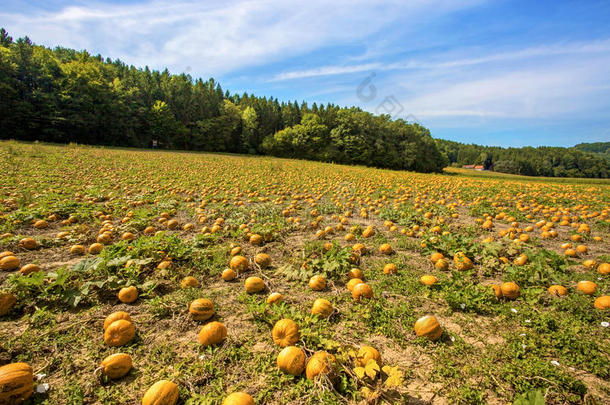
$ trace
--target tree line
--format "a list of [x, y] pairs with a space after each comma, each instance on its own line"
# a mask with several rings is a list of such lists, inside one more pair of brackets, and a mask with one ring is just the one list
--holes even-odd
[[[563, 148], [549, 148], [550, 153], [566, 156], [566, 162], [557, 162], [540, 149], [529, 158], [518, 149], [489, 148], [433, 139], [428, 128], [384, 115], [377, 116], [355, 107], [347, 108], [334, 105], [287, 101], [247, 94], [232, 94], [213, 79], [193, 79], [189, 74], [170, 74], [168, 70], [159, 71], [127, 65], [121, 61], [61, 47], [52, 49], [34, 44], [26, 37], [13, 40], [5, 30], [0, 29], [0, 138], [63, 143], [70, 142], [111, 146], [152, 147], [154, 139], [160, 148], [268, 155], [425, 172], [440, 172], [447, 164], [474, 164], [482, 160], [489, 169], [517, 171], [521, 174], [564, 176], [608, 177], [608, 163], [587, 154]], [[531, 163], [539, 158], [542, 163]], [[595, 159], [590, 165], [587, 159]]]
[[61, 47], [51, 49], [33, 44], [27, 37], [13, 40], [5, 30], [0, 30], [0, 84], [3, 96], [0, 100], [0, 138], [118, 146], [151, 147], [154, 139], [161, 148], [270, 155], [428, 172], [441, 172], [445, 163], [428, 130], [422, 126], [371, 114], [356, 108], [343, 108], [332, 104], [322, 105], [293, 102], [281, 102], [274, 98], [258, 97], [248, 94], [231, 94], [213, 79], [194, 79], [189, 75], [129, 66], [119, 60], [104, 59], [100, 56]]
[[482, 165], [485, 169], [499, 172], [531, 176], [608, 178], [610, 174], [610, 162], [599, 156], [584, 152], [574, 147], [570, 148], [558, 147], [531, 147], [511, 148], [493, 147], [461, 143], [445, 140], [436, 139], [435, 142], [443, 155], [452, 166], [472, 165]]

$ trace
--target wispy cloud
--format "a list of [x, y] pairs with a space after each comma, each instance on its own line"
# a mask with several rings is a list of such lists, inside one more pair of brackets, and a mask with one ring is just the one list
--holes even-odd
[[30, 7], [27, 13], [0, 13], [0, 20], [11, 31], [30, 35], [35, 41], [51, 45], [57, 44], [78, 48], [86, 48], [115, 57], [120, 57], [130, 63], [161, 68], [167, 66], [179, 71], [190, 65], [194, 72], [204, 75], [217, 75], [250, 66], [258, 66], [309, 52], [321, 46], [358, 41], [400, 19], [410, 21], [432, 11], [455, 10], [480, 1], [419, 0], [407, 3], [395, 0], [383, 0], [375, 2], [360, 0], [339, 0], [332, 2], [313, 0], [306, 2], [283, 0], [215, 1], [183, 1], [174, 2], [158, 1], [130, 4], [89, 3], [85, 6], [75, 5], [51, 11]]

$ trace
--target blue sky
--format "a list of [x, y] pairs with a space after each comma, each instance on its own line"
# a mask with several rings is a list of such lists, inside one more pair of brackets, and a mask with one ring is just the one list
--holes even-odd
[[35, 43], [84, 49], [139, 66], [189, 73], [194, 77], [214, 77], [230, 92], [246, 92], [289, 100], [355, 105], [372, 112], [383, 112], [428, 126], [433, 136], [462, 142], [506, 146], [540, 145], [569, 146], [581, 142], [610, 141], [610, 1], [409, 0], [375, 1], [345, 0], [312, 0], [301, 2], [286, 0], [220, 1], [111, 1], [5, 0], [0, 11], [0, 24], [14, 37], [28, 35]]

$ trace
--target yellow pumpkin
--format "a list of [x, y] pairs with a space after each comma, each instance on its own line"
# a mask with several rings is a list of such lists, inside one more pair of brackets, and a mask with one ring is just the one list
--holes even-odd
[[474, 267], [472, 262], [470, 258], [468, 258], [463, 252], [459, 252], [454, 255], [454, 262], [456, 266], [457, 270], [464, 271], [472, 269]]
[[433, 341], [438, 340], [442, 334], [443, 331], [435, 316], [429, 315], [421, 318], [417, 320], [414, 326], [415, 331], [417, 336], [424, 336]]
[[277, 365], [280, 370], [286, 373], [297, 376], [302, 374], [305, 368], [306, 362], [306, 356], [303, 350], [295, 346], [287, 346], [280, 352], [277, 358]]
[[263, 238], [261, 235], [257, 234], [252, 234], [249, 238], [249, 242], [253, 245], [257, 246], [262, 244], [263, 242]]
[[520, 290], [518, 285], [516, 283], [512, 282], [504, 282], [500, 287], [502, 295], [502, 297], [504, 297], [511, 300], [518, 298], [520, 294]]
[[348, 279], [363, 279], [364, 276], [362, 270], [361, 270], [357, 268], [352, 268], [348, 273]]
[[11, 293], [0, 293], [0, 316], [6, 315], [16, 302], [17, 300], [16, 296]]
[[597, 284], [591, 281], [586, 281], [582, 280], [584, 281], [579, 281], [577, 284], [577, 290], [581, 291], [584, 294], [589, 295], [593, 295], [595, 292], [597, 288]]
[[125, 287], [120, 290], [117, 295], [119, 300], [123, 303], [132, 303], [137, 299], [139, 294], [137, 288], [134, 286], [128, 286], [130, 287]]
[[270, 266], [271, 262], [271, 258], [268, 254], [262, 253], [260, 253], [256, 255], [254, 259], [255, 263], [259, 265], [262, 269], [264, 269]]
[[528, 256], [524, 254], [523, 254], [519, 256], [512, 262], [516, 265], [518, 266], [522, 266], [525, 265], [528, 261]]
[[277, 292], [272, 292], [268, 297], [266, 302], [270, 305], [275, 304], [281, 303], [284, 299], [283, 295], [282, 294]]
[[435, 262], [435, 268], [436, 268], [440, 271], [447, 271], [449, 267], [448, 262], [443, 258]]
[[0, 261], [0, 270], [7, 271], [11, 271], [16, 269], [19, 268], [20, 264], [20, 259], [15, 256], [11, 255], [7, 255], [7, 256], [1, 258]]
[[227, 329], [224, 324], [216, 321], [207, 324], [203, 326], [198, 335], [198, 341], [200, 345], [206, 346], [215, 345], [220, 343], [226, 338], [227, 334]]
[[117, 353], [108, 356], [101, 362], [100, 366], [104, 375], [111, 379], [117, 379], [122, 377], [126, 375], [131, 369], [133, 364], [132, 359], [130, 355], [126, 353]]
[[362, 297], [363, 298], [373, 298], [373, 291], [372, 289], [368, 284], [364, 283], [360, 283], [356, 285], [355, 285], [352, 291], [351, 291], [353, 299], [357, 301], [360, 301]]
[[610, 309], [610, 296], [601, 296], [597, 298], [596, 298], [594, 302], [594, 307], [601, 310], [605, 310]]
[[319, 376], [324, 375], [329, 375], [329, 373], [331, 377], [334, 372], [334, 367], [335, 357], [331, 354], [324, 351], [319, 351], [313, 354], [307, 363], [306, 368], [306, 375], [308, 379], [312, 380]]
[[430, 260], [434, 263], [438, 262], [438, 260], [444, 259], [444, 255], [443, 254], [439, 252], [435, 252], [430, 256]]
[[32, 250], [37, 248], [38, 247], [38, 243], [32, 238], [28, 237], [24, 238], [19, 241], [19, 245], [28, 250]]
[[181, 281], [181, 288], [186, 289], [184, 288], [197, 287], [199, 286], [199, 282], [198, 281], [195, 277], [191, 276], [186, 276], [188, 277], [184, 277]]
[[367, 250], [364, 244], [360, 243], [357, 243], [352, 246], [352, 250], [357, 253], [361, 255], [365, 254]]
[[325, 289], [326, 287], [326, 280], [323, 276], [319, 275], [315, 275], [309, 279], [309, 287], [314, 290], [316, 291], [320, 291]]
[[265, 286], [264, 282], [260, 277], [252, 276], [253, 277], [248, 277], [245, 281], [245, 289], [247, 293], [257, 293], [264, 290]]
[[238, 246], [232, 248], [230, 254], [231, 256], [235, 256], [242, 252], [242, 248]]
[[332, 314], [334, 309], [332, 303], [324, 298], [319, 298], [314, 301], [311, 311], [312, 314], [318, 315], [322, 317], [328, 317]]
[[384, 274], [395, 274], [397, 273], [397, 269], [395, 265], [393, 263], [389, 263], [384, 266], [383, 271]]
[[420, 278], [420, 282], [425, 285], [430, 286], [430, 285], [434, 285], [437, 281], [436, 277], [432, 275], [425, 275]]
[[227, 268], [222, 272], [221, 276], [224, 281], [229, 281], [234, 280], [237, 276], [237, 275], [233, 269]]
[[229, 263], [230, 268], [236, 272], [242, 272], [246, 271], [250, 267], [248, 259], [247, 260], [244, 256], [236, 255], [238, 256], [233, 256]]
[[39, 265], [31, 263], [32, 264], [28, 264], [20, 268], [19, 272], [24, 275], [27, 275], [36, 272], [41, 271], [41, 269]]
[[370, 346], [362, 346], [358, 351], [356, 357], [356, 365], [363, 367], [371, 360], [375, 360], [378, 365], [381, 366], [381, 356], [378, 350]]
[[500, 298], [502, 297], [502, 291], [500, 286], [493, 284], [495, 285], [491, 285], [491, 287], [494, 293], [495, 297], [499, 299]]
[[91, 254], [95, 255], [101, 253], [101, 252], [103, 249], [104, 245], [101, 243], [94, 243], [90, 245], [88, 249], [88, 253]]
[[375, 233], [373, 226], [368, 226], [368, 227], [364, 229], [362, 233], [362, 237], [367, 238], [368, 238], [374, 235]]
[[610, 274], [610, 263], [602, 263], [597, 267], [597, 271], [599, 274], [606, 275]]
[[47, 222], [48, 221], [43, 220], [39, 220], [34, 223], [34, 228], [39, 229], [44, 229], [48, 227], [49, 226]]
[[19, 363], [11, 363], [0, 367], [0, 404], [13, 405], [19, 404], [32, 395], [34, 380], [32, 367], [25, 363], [17, 362]]
[[204, 298], [193, 300], [189, 306], [189, 312], [194, 320], [203, 321], [207, 320], [213, 316], [215, 312], [214, 305], [211, 300]]
[[351, 278], [346, 285], [347, 288], [350, 293], [351, 293], [356, 285], [363, 283], [362, 279], [358, 278]]
[[179, 396], [179, 390], [177, 384], [166, 380], [160, 380], [154, 384], [147, 390], [142, 399], [142, 405], [174, 405], [177, 403]]
[[553, 285], [548, 288], [548, 291], [550, 295], [558, 297], [559, 296], [563, 296], [567, 295], [568, 292], [566, 288], [560, 285]]
[[82, 245], [74, 245], [70, 247], [70, 254], [77, 255], [83, 255], [85, 252], [85, 247]]
[[249, 394], [242, 392], [234, 392], [229, 395], [223, 400], [222, 405], [254, 405], [255, 403], [253, 398]]
[[106, 317], [104, 322], [103, 329], [105, 330], [114, 322], [118, 320], [125, 320], [131, 322], [131, 320], [130, 315], [126, 312], [122, 311], [118, 311], [112, 313]]
[[389, 255], [393, 253], [393, 249], [392, 248], [389, 244], [385, 243], [381, 245], [380, 244], [379, 251], [380, 253], [385, 255]]
[[109, 346], [120, 346], [124, 345], [132, 340], [135, 336], [135, 326], [129, 321], [122, 319], [120, 319], [113, 322], [105, 329], [104, 336], [104, 342]]
[[272, 336], [275, 343], [281, 347], [285, 347], [293, 345], [300, 339], [300, 334], [298, 326], [293, 320], [289, 319], [282, 319], [276, 322], [272, 330]]

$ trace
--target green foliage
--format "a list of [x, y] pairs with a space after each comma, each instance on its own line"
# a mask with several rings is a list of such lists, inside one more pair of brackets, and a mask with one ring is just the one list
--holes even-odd
[[610, 161], [608, 157], [607, 149], [600, 145], [599, 150], [605, 150], [592, 155], [593, 150], [598, 151], [597, 147], [578, 147], [573, 148], [551, 147], [538, 147], [506, 148], [475, 145], [437, 139], [436, 144], [441, 152], [448, 157], [449, 163], [454, 166], [471, 165], [483, 165], [485, 169], [503, 173], [516, 174], [531, 176], [608, 178], [610, 174]]
[[0, 84], [4, 96], [0, 103], [0, 133], [17, 139], [67, 143], [96, 144], [118, 146], [151, 147], [154, 139], [160, 148], [263, 154], [427, 172], [440, 172], [446, 164], [426, 128], [400, 120], [393, 121], [387, 116], [376, 116], [356, 108], [345, 109], [331, 104], [323, 106], [281, 102], [277, 99], [225, 93], [212, 78], [207, 81], [195, 80], [186, 74], [172, 75], [166, 70], [162, 72], [128, 66], [119, 60], [114, 61], [64, 48], [51, 49], [36, 45], [25, 37], [13, 42], [4, 31], [0, 53]]

